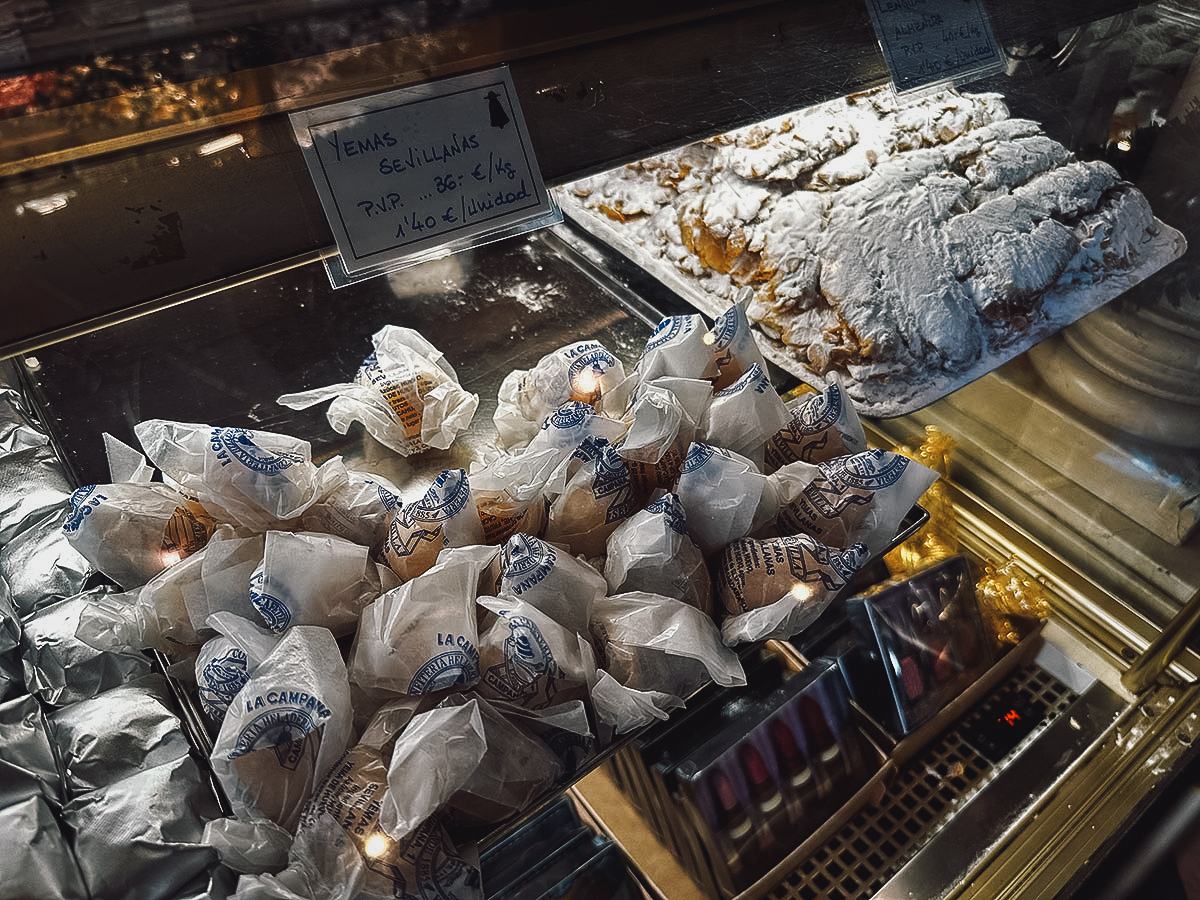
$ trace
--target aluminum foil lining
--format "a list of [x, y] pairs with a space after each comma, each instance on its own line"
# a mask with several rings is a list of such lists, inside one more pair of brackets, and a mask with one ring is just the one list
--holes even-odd
[[189, 745], [171, 708], [170, 692], [164, 676], [153, 674], [135, 681], [109, 690], [98, 696], [55, 711], [48, 716], [51, 733], [59, 749], [68, 792], [76, 794], [104, 787], [152, 768], [178, 761], [189, 754]]
[[19, 616], [11, 598], [11, 593], [6, 583], [0, 579], [0, 654], [6, 654], [15, 649], [19, 644], [22, 630]]
[[28, 690], [50, 706], [61, 707], [97, 696], [107, 690], [151, 673], [150, 658], [137, 651], [120, 652], [91, 646], [75, 637], [80, 620], [88, 614], [88, 606], [95, 593], [107, 589], [95, 589], [58, 602], [40, 610], [24, 622], [24, 652], [22, 660], [25, 680]]
[[0, 575], [9, 586], [13, 604], [22, 618], [59, 600], [79, 594], [95, 573], [94, 567], [69, 545], [61, 529], [69, 511], [66, 502], [30, 525], [0, 549]]
[[4, 852], [0, 854], [0, 889], [6, 897], [55, 898], [59, 900], [87, 900], [88, 896], [79, 867], [50, 807], [43, 796], [34, 795], [19, 803], [0, 808], [0, 834], [4, 834]]
[[195, 888], [217, 862], [215, 850], [202, 844], [205, 820], [221, 815], [210, 788], [194, 760], [188, 756], [72, 798], [64, 807], [63, 821], [75, 836], [75, 853], [92, 897], [128, 900], [161, 900]]
[[[41, 706], [32, 695], [28, 694], [0, 704], [0, 809], [24, 802], [32, 797], [42, 796], [57, 807], [62, 803], [62, 786], [53, 748]], [[0, 876], [0, 891], [6, 896], [7, 882]]]
[[43, 446], [48, 443], [48, 437], [28, 411], [24, 399], [19, 391], [12, 386], [16, 383], [15, 373], [7, 368], [0, 375], [0, 406], [0, 453], [7, 454], [31, 448]]
[[0, 455], [0, 543], [6, 543], [26, 528], [27, 524], [43, 518], [50, 512], [70, 499], [72, 488], [52, 447], [42, 446]]

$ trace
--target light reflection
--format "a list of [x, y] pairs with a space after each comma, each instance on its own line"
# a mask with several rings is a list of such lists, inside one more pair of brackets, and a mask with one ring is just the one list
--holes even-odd
[[182, 558], [182, 554], [177, 550], [174, 549], [162, 551], [160, 559], [163, 569], [168, 568], [178, 563]]
[[712, 346], [716, 342], [717, 338], [714, 332], [710, 330], [705, 333], [702, 338], [702, 343], [708, 346]]
[[811, 599], [814, 594], [814, 589], [813, 585], [803, 582], [796, 582], [788, 593], [796, 602], [804, 602]]
[[197, 151], [199, 156], [208, 156], [239, 146], [243, 143], [244, 139], [241, 134], [233, 134], [225, 137], [216, 139], [208, 142], [200, 146]]
[[1132, 144], [1130, 140], [1126, 139], [1119, 139], [1116, 144], [1117, 149], [1122, 152], [1130, 152], [1132, 148]]
[[370, 858], [376, 858], [381, 856], [387, 851], [389, 843], [389, 839], [385, 834], [379, 833], [374, 833], [365, 841], [363, 849], [364, 854]]
[[56, 193], [45, 197], [27, 201], [17, 206], [16, 211], [17, 215], [22, 215], [27, 211], [36, 213], [40, 215], [48, 215], [64, 208], [68, 205], [68, 201], [76, 196], [74, 191]]

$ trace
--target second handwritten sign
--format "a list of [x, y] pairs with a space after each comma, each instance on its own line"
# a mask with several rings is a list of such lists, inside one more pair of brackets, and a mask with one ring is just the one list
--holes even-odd
[[498, 233], [511, 233], [556, 217], [557, 210], [544, 188], [507, 69], [498, 69], [296, 113], [291, 119], [348, 273], [377, 269], [442, 248], [456, 249]]

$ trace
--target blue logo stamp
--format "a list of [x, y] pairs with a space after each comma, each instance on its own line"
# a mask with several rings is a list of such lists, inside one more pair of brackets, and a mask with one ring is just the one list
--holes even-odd
[[672, 316], [662, 319], [658, 324], [645, 345], [643, 353], [654, 350], [674, 340], [680, 335], [691, 331], [693, 327], [693, 321], [687, 316]]
[[76, 532], [87, 516], [104, 501], [108, 498], [97, 492], [98, 486], [93, 484], [76, 489], [69, 498], [70, 514], [62, 527], [63, 531], [68, 534]]
[[841, 391], [833, 387], [821, 394], [804, 403], [799, 410], [798, 421], [801, 433], [814, 434], [831, 427], [836, 424], [843, 412], [843, 401]]
[[469, 685], [478, 681], [478, 651], [468, 643], [462, 648], [447, 651], [430, 658], [417, 672], [411, 680], [407, 692], [411, 695], [421, 695], [460, 685]]
[[251, 574], [249, 595], [251, 602], [265, 622], [269, 630], [275, 633], [281, 633], [289, 626], [292, 617], [291, 612], [285, 603], [278, 598], [266, 592], [264, 571], [260, 567]]
[[687, 535], [685, 512], [681, 502], [675, 493], [669, 492], [651, 503], [646, 508], [648, 512], [663, 516], [668, 527], [673, 531], [682, 535]]
[[687, 474], [697, 471], [709, 462], [714, 456], [716, 452], [712, 446], [701, 443], [694, 443], [691, 447], [681, 469], [681, 474]]
[[518, 596], [538, 584], [553, 571], [557, 563], [557, 554], [553, 546], [535, 537], [525, 534], [517, 534], [508, 540], [503, 547], [501, 560], [504, 578], [509, 581], [508, 587]]
[[235, 462], [252, 471], [271, 476], [304, 461], [304, 456], [292, 453], [273, 453], [258, 446], [253, 439], [254, 433], [248, 429], [227, 427], [213, 429], [210, 436], [210, 448], [217, 456], [222, 467]]
[[198, 683], [198, 693], [204, 710], [211, 718], [220, 718], [228, 708], [237, 693], [249, 679], [246, 654], [239, 648], [233, 647], [222, 655], [213, 657], [204, 665]]

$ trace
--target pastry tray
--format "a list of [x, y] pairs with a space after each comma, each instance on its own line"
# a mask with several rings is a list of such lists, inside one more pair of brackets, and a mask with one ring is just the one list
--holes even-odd
[[[1136, 268], [1112, 275], [1095, 284], [1081, 285], [1062, 280], [1043, 295], [1043, 317], [1021, 333], [985, 325], [988, 348], [975, 365], [954, 373], [916, 373], [898, 369], [885, 382], [856, 380], [851, 373], [842, 372], [843, 384], [856, 409], [863, 415], [888, 418], [909, 414], [976, 380], [1090, 312], [1111, 301], [1184, 253], [1187, 241], [1180, 232], [1156, 219], [1160, 232], [1145, 246]], [[586, 208], [579, 198], [564, 188], [557, 188], [557, 198], [566, 221], [644, 270], [705, 315], [713, 319], [727, 310], [731, 301], [709, 290], [706, 278], [691, 276], [639, 244], [615, 222], [602, 213]], [[786, 372], [815, 387], [827, 387], [829, 381], [808, 369], [786, 345], [764, 333], [756, 324], [753, 332], [765, 357]]]

